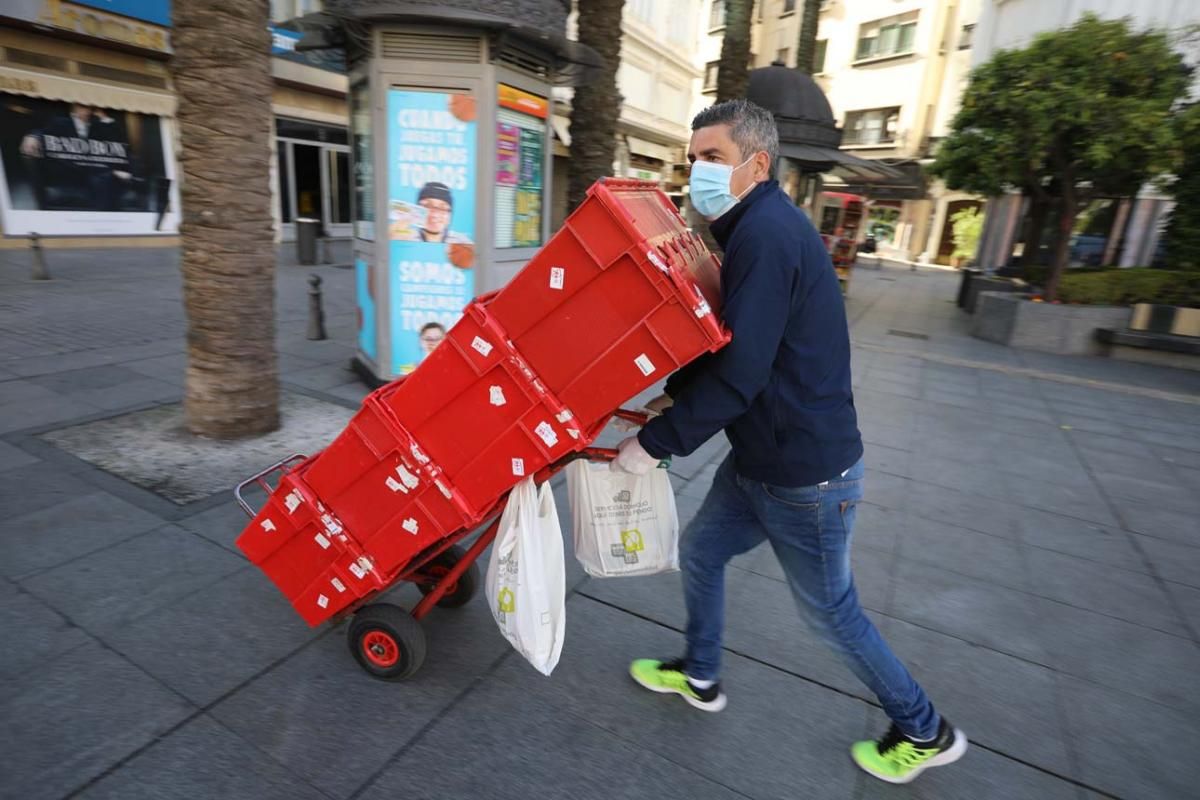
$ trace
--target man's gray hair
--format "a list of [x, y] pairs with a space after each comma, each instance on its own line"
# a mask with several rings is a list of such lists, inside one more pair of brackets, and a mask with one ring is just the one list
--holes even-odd
[[779, 145], [778, 130], [773, 115], [765, 109], [747, 100], [735, 99], [716, 104], [702, 111], [693, 118], [692, 131], [721, 124], [729, 124], [731, 138], [738, 148], [743, 161], [759, 151], [765, 151], [770, 158], [769, 173], [774, 174], [779, 157]]

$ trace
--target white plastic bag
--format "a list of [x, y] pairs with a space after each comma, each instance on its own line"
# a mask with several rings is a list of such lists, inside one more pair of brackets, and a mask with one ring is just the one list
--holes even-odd
[[587, 573], [599, 577], [646, 575], [677, 570], [679, 527], [674, 494], [666, 469], [654, 469], [644, 476], [612, 471], [607, 464], [579, 460], [568, 465], [567, 473], [573, 520], [575, 555]]
[[548, 483], [538, 490], [531, 475], [514, 487], [502, 516], [487, 570], [486, 593], [489, 605], [503, 635], [532, 665], [545, 675], [550, 675], [559, 660], [565, 632], [565, 574], [563, 540], [553, 494]]

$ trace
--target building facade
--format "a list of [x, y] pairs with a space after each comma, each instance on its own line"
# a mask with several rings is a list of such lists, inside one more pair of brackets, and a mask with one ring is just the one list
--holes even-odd
[[[169, 69], [171, 54], [171, 0], [8, 0], [0, 5], [0, 247], [26, 247], [33, 233], [52, 246], [177, 246], [180, 214], [176, 100]], [[296, 217], [319, 218], [329, 236], [350, 235], [350, 195], [347, 81], [339, 58], [295, 52], [300, 35], [277, 25], [320, 9], [318, 0], [277, 0], [271, 4], [273, 97], [276, 136], [271, 140], [276, 240], [293, 238]]]
[[275, 86], [272, 99], [275, 134], [272, 140], [272, 188], [277, 241], [293, 241], [296, 219], [317, 219], [327, 237], [349, 238], [352, 232], [351, 205], [352, 180], [350, 151], [348, 85], [343, 54], [339, 51], [297, 52], [296, 47], [302, 35], [286, 27], [293, 20], [321, 10], [320, 0], [271, 0], [272, 73]]
[[[617, 140], [612, 175], [655, 181], [680, 203], [686, 182], [685, 153], [702, 72], [698, 53], [701, 42], [701, 10], [709, 0], [626, 0], [622, 22], [621, 60], [616, 80], [623, 99], [617, 126]], [[551, 213], [552, 230], [558, 228], [567, 215], [567, 163], [570, 156], [569, 123], [573, 90], [559, 87], [554, 93], [553, 129], [555, 134], [553, 176], [554, 185]], [[568, 20], [568, 36], [576, 37], [576, 13]]]
[[[871, 184], [833, 177], [825, 181], [828, 192], [862, 194], [869, 199], [869, 221], [859, 235], [875, 234], [881, 254], [914, 261], [949, 264], [953, 250], [951, 216], [959, 209], [979, 204], [978, 198], [951, 192], [923, 175], [939, 140], [947, 133], [968, 78], [973, 31], [979, 14], [979, 0], [824, 0], [821, 8], [814, 72], [844, 132], [842, 149], [862, 158], [881, 161], [902, 173], [903, 177]], [[761, 46], [756, 65], [761, 67], [775, 61], [795, 66], [803, 0], [762, 0]]]
[[26, 246], [34, 233], [48, 241], [69, 241], [90, 245], [115, 241], [127, 244], [174, 243], [179, 221], [174, 98], [167, 66], [171, 53], [170, 12], [168, 0], [61, 2], [57, 0], [5, 0], [0, 11], [0, 246]]

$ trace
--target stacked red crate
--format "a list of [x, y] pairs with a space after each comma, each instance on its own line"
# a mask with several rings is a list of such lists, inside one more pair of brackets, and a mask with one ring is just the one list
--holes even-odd
[[389, 583], [414, 559], [452, 533], [478, 525], [514, 484], [566, 455], [589, 446], [615, 409], [677, 368], [729, 341], [719, 321], [719, 265], [654, 184], [620, 180], [600, 182], [557, 234], [503, 290], [472, 303], [444, 341], [412, 374], [371, 394], [346, 430], [325, 450], [284, 477], [268, 504], [237, 541], [245, 553], [265, 571], [311, 625], [328, 618]]

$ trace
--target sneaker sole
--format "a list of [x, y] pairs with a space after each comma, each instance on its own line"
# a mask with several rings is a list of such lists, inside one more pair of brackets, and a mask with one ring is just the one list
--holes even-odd
[[962, 731], [955, 728], [955, 742], [950, 749], [933, 757], [919, 767], [902, 777], [887, 776], [876, 772], [865, 767], [856, 760], [852, 759], [860, 769], [878, 779], [891, 784], [900, 785], [909, 783], [913, 781], [928, 768], [947, 765], [955, 762], [961, 758], [967, 751], [969, 744], [967, 737]]
[[630, 671], [630, 676], [642, 687], [653, 692], [665, 694], [676, 694], [691, 706], [702, 711], [713, 713], [723, 710], [727, 704], [727, 697], [720, 692], [715, 700], [707, 702], [692, 697], [678, 690], [654, 685], [645, 682]]

